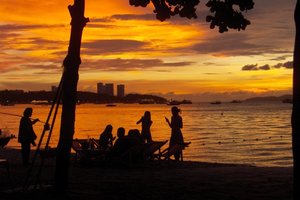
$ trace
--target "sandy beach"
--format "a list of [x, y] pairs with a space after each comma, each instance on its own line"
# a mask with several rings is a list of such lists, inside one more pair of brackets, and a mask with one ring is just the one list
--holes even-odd
[[[218, 199], [223, 200], [252, 200], [256, 199], [267, 200], [283, 200], [292, 199], [292, 168], [279, 168], [257, 167], [242, 165], [193, 162], [185, 161], [181, 163], [169, 162], [155, 162], [119, 167], [112, 167], [95, 165], [93, 166], [83, 166], [72, 161], [68, 194], [63, 199], [132, 199], [136, 200], [141, 199], [151, 200], [170, 199], [197, 199], [214, 200]], [[0, 150], [0, 157], [8, 159], [11, 175], [11, 182], [7, 177], [6, 169], [1, 166], [0, 171], [0, 177], [1, 199], [56, 199], [59, 197], [49, 190], [44, 187], [53, 183], [53, 176], [55, 164], [55, 159], [47, 159], [42, 171], [41, 182], [44, 188], [37, 191], [21, 192], [20, 189], [25, 179], [28, 168], [24, 168], [21, 164], [19, 150], [5, 148]], [[34, 172], [38, 169], [34, 167]]]

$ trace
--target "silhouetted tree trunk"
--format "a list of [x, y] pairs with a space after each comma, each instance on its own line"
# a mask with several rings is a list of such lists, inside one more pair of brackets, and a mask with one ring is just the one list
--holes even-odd
[[296, 28], [296, 33], [294, 50], [293, 65], [293, 99], [292, 122], [292, 139], [293, 148], [294, 170], [294, 193], [293, 191], [294, 199], [296, 200], [300, 199], [300, 3], [298, 0], [296, 6], [294, 16]]
[[63, 101], [61, 120], [60, 135], [59, 142], [57, 148], [56, 164], [55, 179], [55, 187], [57, 191], [62, 192], [66, 191], [68, 183], [68, 179], [70, 156], [71, 146], [73, 138], [74, 132], [75, 119], [75, 115], [77, 96], [78, 71], [81, 63], [80, 55], [80, 51], [82, 34], [83, 29], [88, 21], [84, 16], [85, 0], [74, 0], [74, 5], [68, 7], [72, 19], [71, 22], [71, 34], [69, 44], [68, 53], [64, 61], [64, 68], [62, 89]]

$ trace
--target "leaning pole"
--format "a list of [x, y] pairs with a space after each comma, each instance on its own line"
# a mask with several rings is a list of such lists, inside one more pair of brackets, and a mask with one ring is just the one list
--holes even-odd
[[65, 192], [67, 188], [68, 184], [69, 170], [71, 147], [72, 142], [74, 133], [75, 121], [75, 114], [77, 98], [77, 93], [78, 73], [79, 67], [81, 63], [80, 52], [83, 28], [84, 28], [89, 19], [84, 17], [85, 4], [85, 0], [74, 0], [74, 5], [69, 5], [68, 7], [71, 18], [71, 32], [67, 56], [65, 58], [63, 63], [64, 69], [63, 75], [62, 94], [62, 107], [61, 122], [59, 142], [58, 142], [56, 159], [55, 180], [55, 189], [59, 192]]
[[293, 99], [292, 122], [292, 138], [293, 147], [294, 169], [294, 186], [293, 190], [294, 196], [294, 200], [300, 199], [300, 1], [297, 1], [294, 16], [295, 23], [296, 29], [296, 33], [294, 50], [293, 63]]

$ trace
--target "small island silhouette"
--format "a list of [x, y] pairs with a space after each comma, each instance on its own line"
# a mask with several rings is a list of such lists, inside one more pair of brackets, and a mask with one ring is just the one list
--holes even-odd
[[[140, 103], [146, 100], [154, 104], [167, 104], [168, 100], [162, 97], [157, 96], [148, 94], [140, 94], [134, 93], [128, 94], [123, 97], [114, 96], [110, 96], [105, 94], [99, 94], [92, 92], [78, 91], [77, 95], [77, 99], [78, 103], [97, 103], [101, 104], [114, 103]], [[0, 104], [3, 105], [25, 104], [36, 103], [41, 103], [46, 104], [46, 102], [51, 103], [55, 95], [55, 92], [49, 91], [30, 91], [26, 92], [22, 90], [2, 90], [0, 93]]]

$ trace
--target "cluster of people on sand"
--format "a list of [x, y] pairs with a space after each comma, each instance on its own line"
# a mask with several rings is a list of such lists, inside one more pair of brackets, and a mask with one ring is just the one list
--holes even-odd
[[[150, 111], [145, 111], [144, 115], [136, 123], [141, 125], [141, 132], [137, 129], [130, 129], [127, 135], [125, 135], [125, 129], [122, 127], [118, 128], [117, 133], [117, 139], [113, 145], [114, 138], [112, 132], [113, 128], [112, 125], [107, 125], [104, 131], [100, 135], [99, 140], [99, 144], [100, 148], [105, 149], [103, 150], [110, 149], [112, 154], [118, 156], [125, 152], [129, 149], [140, 144], [145, 144], [153, 142], [150, 129], [152, 124], [151, 115]], [[177, 144], [184, 142], [183, 136], [181, 130], [183, 126], [182, 119], [183, 118], [179, 115], [180, 111], [179, 107], [174, 106], [171, 110], [172, 113], [171, 122], [166, 116], [165, 119], [171, 129], [171, 136], [169, 145], [171, 147]], [[179, 160], [180, 156], [180, 152], [174, 155], [176, 160]]]
[[[117, 138], [114, 143], [115, 138], [112, 133], [113, 127], [109, 124], [100, 135], [99, 140], [99, 147], [105, 150], [110, 150], [112, 155], [118, 156], [127, 151], [138, 144], [145, 144], [153, 142], [150, 129], [152, 124], [151, 115], [150, 111], [145, 111], [144, 115], [135, 123], [141, 124], [141, 132], [137, 129], [130, 129], [126, 136], [124, 127], [119, 127], [117, 131]], [[18, 140], [19, 143], [21, 143], [22, 161], [24, 166], [29, 165], [29, 158], [31, 145], [36, 146], [35, 141], [37, 137], [33, 129], [34, 124], [40, 120], [38, 119], [31, 119], [33, 109], [29, 107], [24, 110], [23, 115], [20, 121]], [[169, 146], [171, 147], [177, 144], [184, 142], [183, 137], [181, 130], [183, 126], [182, 118], [179, 114], [181, 109], [175, 106], [171, 108], [172, 116], [170, 121], [166, 116], [165, 119], [171, 129], [171, 136]], [[179, 160], [180, 153], [173, 155], [175, 156], [175, 160]]]

